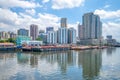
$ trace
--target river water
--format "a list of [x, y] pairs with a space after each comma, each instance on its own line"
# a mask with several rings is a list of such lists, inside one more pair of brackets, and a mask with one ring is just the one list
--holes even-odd
[[107, 48], [109, 49], [104, 49], [100, 50], [100, 49], [78, 51], [70, 50], [72, 51], [54, 52], [49, 52], [31, 53], [25, 53], [21, 52], [15, 53], [17, 52], [11, 53], [3, 52], [5, 53], [0, 52], [0, 80], [120, 80], [120, 48]]

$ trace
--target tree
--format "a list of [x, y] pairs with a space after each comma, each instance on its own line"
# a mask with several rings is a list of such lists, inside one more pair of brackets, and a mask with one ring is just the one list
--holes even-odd
[[42, 41], [42, 38], [39, 37], [35, 40]]

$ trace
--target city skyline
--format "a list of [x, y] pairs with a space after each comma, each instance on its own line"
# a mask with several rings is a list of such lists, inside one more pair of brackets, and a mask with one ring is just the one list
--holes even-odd
[[117, 1], [117, 0], [113, 2], [112, 0], [108, 0], [104, 1], [105, 0], [100, 1], [96, 0], [91, 1], [83, 0], [69, 0], [71, 1], [63, 0], [40, 0], [42, 1], [36, 0], [29, 0], [25, 1], [17, 0], [10, 0], [9, 2], [6, 0], [0, 0], [0, 21], [0, 31], [16, 31], [21, 28], [29, 29], [29, 25], [31, 24], [35, 24], [38, 25], [39, 29], [44, 29], [49, 26], [52, 26], [56, 29], [54, 30], [58, 29], [59, 26], [60, 28], [60, 18], [63, 17], [67, 17], [68, 27], [74, 27], [76, 30], [78, 21], [81, 25], [82, 23], [82, 17], [84, 13], [92, 12], [99, 15], [103, 24], [103, 34], [104, 38], [106, 35], [113, 35], [113, 38], [118, 39], [116, 40], [120, 41], [119, 36], [120, 38], [119, 32], [120, 26], [119, 28], [120, 22], [120, 18], [119, 20], [120, 14], [120, 7], [119, 5], [120, 1]]

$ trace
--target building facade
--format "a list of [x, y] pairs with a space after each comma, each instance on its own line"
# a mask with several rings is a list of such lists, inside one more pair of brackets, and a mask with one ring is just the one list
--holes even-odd
[[50, 44], [57, 44], [57, 32], [55, 31], [49, 31], [47, 35], [47, 43]]
[[6, 39], [10, 38], [10, 34], [7, 32], [3, 31], [1, 32], [0, 33], [0, 39]]
[[71, 44], [76, 44], [76, 30], [73, 28], [69, 28], [68, 31], [68, 43]]
[[34, 24], [31, 24], [30, 27], [30, 35], [32, 38], [32, 40], [36, 40], [38, 37], [38, 26]]
[[61, 27], [66, 27], [67, 29], [67, 18], [61, 18]]
[[84, 26], [83, 33], [84, 39], [100, 39], [102, 35], [102, 24], [100, 20], [100, 17], [99, 16], [92, 13], [87, 13], [85, 14], [84, 14], [82, 18], [83, 20], [83, 28]]
[[67, 44], [68, 42], [68, 29], [64, 27], [62, 27], [58, 29], [58, 43], [61, 44]]
[[46, 29], [46, 33], [48, 33], [50, 31], [54, 31], [54, 28], [52, 27], [47, 27]]
[[25, 29], [19, 29], [17, 32], [19, 36], [29, 36], [29, 31]]
[[80, 40], [84, 39], [83, 32], [84, 27], [82, 25], [78, 24], [78, 39]]
[[30, 37], [26, 36], [17, 36], [16, 41], [16, 45], [18, 46], [22, 46], [22, 43], [28, 41], [32, 40], [31, 39]]

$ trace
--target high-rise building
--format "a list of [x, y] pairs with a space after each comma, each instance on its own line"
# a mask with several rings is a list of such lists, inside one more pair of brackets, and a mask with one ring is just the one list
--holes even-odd
[[68, 29], [65, 27], [61, 27], [60, 29], [59, 27], [58, 34], [58, 43], [61, 44], [67, 44], [68, 42]]
[[112, 39], [112, 35], [107, 35], [106, 38], [110, 40]]
[[78, 39], [80, 40], [84, 38], [83, 33], [83, 29], [84, 29], [82, 25], [78, 24]]
[[8, 32], [3, 31], [1, 32], [0, 33], [0, 39], [6, 39], [10, 38], [10, 36]]
[[43, 30], [39, 30], [39, 34], [45, 33], [45, 31]]
[[82, 23], [84, 30], [83, 28], [83, 33], [84, 39], [97, 39], [101, 38], [102, 34], [102, 24], [100, 20], [100, 17], [99, 16], [92, 13], [88, 13], [84, 14], [82, 18], [83, 20], [83, 25]]
[[47, 27], [46, 29], [46, 33], [48, 33], [50, 31], [54, 31], [54, 28], [52, 27]]
[[29, 31], [25, 29], [19, 29], [17, 33], [18, 33], [19, 36], [29, 36]]
[[75, 44], [76, 42], [76, 30], [73, 28], [69, 28], [68, 31], [68, 43]]
[[36, 40], [34, 39], [38, 38], [38, 25], [32, 24], [30, 26], [30, 35], [32, 38], [32, 40]]
[[55, 31], [49, 31], [47, 35], [47, 43], [50, 44], [56, 44], [57, 42], [57, 32]]
[[17, 36], [18, 35], [13, 32], [8, 32], [10, 36], [10, 38], [16, 38]]
[[61, 27], [66, 27], [67, 29], [67, 18], [61, 18]]

